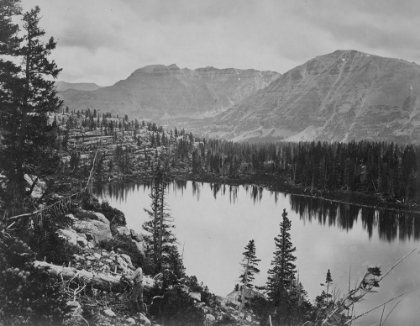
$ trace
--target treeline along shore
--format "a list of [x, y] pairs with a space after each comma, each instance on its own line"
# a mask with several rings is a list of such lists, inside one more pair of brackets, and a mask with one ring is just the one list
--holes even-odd
[[144, 178], [155, 168], [158, 158], [164, 158], [170, 166], [174, 177], [230, 184], [257, 184], [274, 190], [306, 196], [315, 196], [337, 201], [396, 210], [417, 211], [420, 204], [420, 146], [411, 144], [403, 146], [391, 143], [364, 141], [344, 143], [312, 142], [283, 142], [264, 144], [235, 143], [230, 141], [197, 137], [183, 130], [172, 129], [166, 130], [162, 127], [150, 122], [131, 120], [127, 117], [114, 117], [107, 113], [103, 114], [88, 109], [82, 112], [65, 110], [54, 115], [54, 123], [59, 125], [58, 140], [61, 150], [62, 168], [73, 173], [87, 172], [93, 155], [99, 150], [99, 180], [106, 180]]

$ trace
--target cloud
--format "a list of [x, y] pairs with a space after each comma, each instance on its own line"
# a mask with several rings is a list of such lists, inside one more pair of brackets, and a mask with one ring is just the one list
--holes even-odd
[[358, 0], [352, 1], [343, 1], [321, 0], [315, 6], [313, 2], [310, 6], [301, 7], [300, 13], [301, 18], [311, 23], [316, 28], [322, 29], [330, 35], [336, 44], [346, 44], [357, 50], [363, 50], [373, 52], [373, 54], [392, 55], [400, 58], [402, 54], [408, 57], [406, 59], [418, 57], [418, 49], [420, 45], [420, 37], [417, 31], [420, 27], [417, 14], [420, 9], [420, 2], [411, 0], [403, 1], [362, 1]]
[[[316, 56], [332, 52], [338, 49], [354, 49], [373, 54], [413, 60], [419, 59], [419, 38], [416, 31], [420, 28], [416, 15], [419, 11], [420, 2], [411, 0], [400, 1], [378, 0], [354, 0], [350, 1], [328, 0], [307, 1], [299, 0], [170, 0], [135, 0], [53, 0], [38, 0], [43, 17], [41, 24], [49, 35], [59, 39], [58, 46], [53, 55], [60, 67], [65, 68], [60, 78], [72, 81], [92, 81], [101, 84], [111, 84], [128, 76], [132, 71], [149, 64], [172, 64], [193, 69], [205, 66], [247, 68], [284, 72]], [[31, 0], [21, 0], [25, 9], [29, 8]]]

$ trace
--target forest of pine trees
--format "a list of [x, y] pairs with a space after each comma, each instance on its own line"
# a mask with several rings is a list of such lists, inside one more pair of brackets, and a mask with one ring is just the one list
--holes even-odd
[[292, 184], [306, 187], [312, 194], [316, 191], [327, 192], [337, 190], [355, 191], [372, 194], [379, 194], [385, 198], [407, 203], [413, 200], [419, 200], [420, 178], [420, 147], [412, 145], [401, 146], [390, 143], [378, 143], [366, 141], [343, 143], [312, 142], [259, 144], [236, 143], [210, 139], [201, 142], [197, 145], [192, 156], [192, 166], [193, 171], [229, 176], [235, 178], [241, 173], [258, 174], [264, 173], [287, 178]]

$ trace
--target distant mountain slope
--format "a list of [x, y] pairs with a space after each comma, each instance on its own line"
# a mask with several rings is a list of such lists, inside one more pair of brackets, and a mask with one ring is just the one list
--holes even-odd
[[127, 114], [132, 118], [147, 119], [170, 122], [211, 117], [231, 107], [258, 90], [263, 88], [281, 75], [274, 72], [262, 72], [254, 70], [224, 69], [218, 69], [210, 67], [193, 70], [179, 68], [175, 65], [166, 66], [162, 65], [145, 66], [135, 71], [125, 80], [120, 81], [109, 87], [104, 87], [91, 92], [86, 92], [69, 89], [58, 94], [64, 100], [66, 105], [73, 109], [84, 109], [88, 108], [122, 115]]
[[213, 125], [207, 128], [207, 135], [239, 140], [262, 138], [272, 140], [284, 139], [293, 141], [306, 140], [346, 141], [365, 139], [420, 143], [420, 66], [414, 63], [371, 55], [355, 51], [337, 51], [330, 54], [317, 57], [289, 71], [263, 89], [250, 96], [217, 117]]
[[57, 91], [64, 91], [68, 89], [71, 89], [85, 91], [93, 91], [101, 88], [102, 87], [94, 83], [72, 83], [61, 81], [56, 82], [56, 87]]

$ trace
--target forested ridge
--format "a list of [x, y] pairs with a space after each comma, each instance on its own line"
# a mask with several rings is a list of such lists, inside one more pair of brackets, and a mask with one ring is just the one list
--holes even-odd
[[345, 143], [312, 142], [286, 143], [282, 142], [265, 144], [236, 143], [218, 139], [199, 138], [184, 130], [166, 130], [162, 127], [150, 122], [131, 121], [128, 117], [113, 117], [108, 113], [104, 114], [89, 110], [79, 112], [63, 112], [56, 115], [55, 121], [60, 127], [59, 136], [65, 150], [62, 155], [69, 154], [73, 157], [98, 149], [104, 152], [104, 168], [100, 170], [107, 175], [114, 173], [114, 178], [118, 174], [134, 174], [152, 170], [159, 156], [164, 156], [174, 171], [199, 177], [213, 177], [213, 181], [239, 180], [253, 175], [253, 181], [258, 183], [258, 176], [270, 176], [280, 177], [291, 185], [304, 188], [307, 194], [324, 195], [337, 190], [374, 195], [383, 201], [407, 204], [419, 203], [420, 177], [420, 146], [410, 144], [403, 146], [391, 143], [365, 141]]

